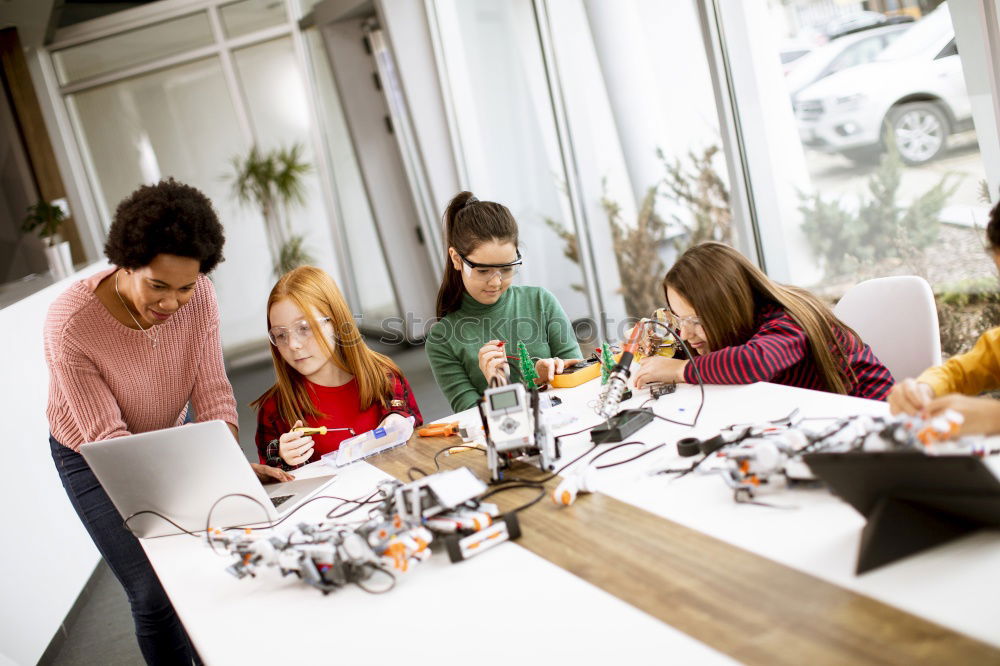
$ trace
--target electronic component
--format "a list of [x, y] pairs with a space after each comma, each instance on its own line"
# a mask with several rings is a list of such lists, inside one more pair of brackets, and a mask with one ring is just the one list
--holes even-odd
[[410, 415], [403, 420], [388, 420], [387, 424], [344, 440], [340, 444], [338, 449], [322, 455], [321, 460], [328, 465], [336, 467], [341, 467], [407, 443], [413, 432], [414, 417]]
[[651, 382], [646, 385], [650, 392], [650, 398], [657, 399], [665, 395], [676, 392], [676, 384], [672, 382]]
[[[238, 578], [253, 577], [260, 566], [275, 566], [284, 575], [293, 574], [325, 594], [351, 583], [361, 585], [379, 571], [394, 581], [394, 573], [404, 573], [430, 558], [432, 542], [439, 536], [453, 563], [465, 559], [506, 541], [518, 538], [521, 533], [516, 513], [500, 514], [497, 506], [478, 500], [487, 487], [467, 469], [463, 467], [427, 476], [407, 484], [392, 480], [381, 483], [378, 487], [383, 499], [364, 523], [354, 528], [337, 522], [301, 523], [285, 536], [263, 536], [248, 528], [241, 531], [209, 530], [205, 537], [213, 549], [220, 545], [236, 558], [226, 570]], [[360, 507], [367, 502], [356, 502]]]
[[605, 424], [591, 430], [591, 441], [596, 444], [611, 443], [624, 441], [638, 430], [651, 422], [655, 418], [651, 409], [635, 410], [625, 410], [615, 415]]
[[641, 324], [642, 320], [633, 327], [628, 341], [623, 347], [622, 353], [617, 363], [612, 370], [607, 383], [602, 390], [598, 401], [597, 414], [607, 420], [616, 413], [621, 402], [624, 398], [624, 394], [628, 389], [628, 380], [631, 374], [630, 367], [636, 351], [638, 343], [645, 329]]
[[502, 471], [512, 459], [528, 456], [538, 456], [538, 466], [545, 471], [554, 471], [558, 453], [557, 445], [549, 429], [541, 409], [542, 400], [537, 390], [527, 391], [521, 383], [488, 388], [479, 404], [480, 413], [487, 440], [487, 461], [492, 482], [502, 479]]
[[587, 464], [583, 469], [564, 478], [553, 492], [552, 497], [555, 503], [562, 506], [568, 506], [572, 504], [579, 493], [588, 493], [596, 491], [597, 468]]
[[590, 358], [571, 366], [567, 367], [561, 372], [556, 374], [550, 383], [555, 388], [571, 388], [577, 386], [593, 379], [600, 375], [601, 364], [600, 359], [594, 358]]

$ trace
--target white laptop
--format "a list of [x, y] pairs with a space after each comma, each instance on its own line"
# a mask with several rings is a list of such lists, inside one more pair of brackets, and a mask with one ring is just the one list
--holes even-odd
[[[189, 531], [204, 531], [209, 510], [221, 498], [230, 494], [243, 494], [258, 501], [236, 496], [227, 498], [218, 503], [212, 512], [211, 528], [219, 528], [259, 524], [273, 521], [293, 510], [333, 479], [332, 475], [265, 485], [260, 483], [225, 421], [215, 420], [83, 444], [79, 450], [124, 519], [142, 511], [156, 511]], [[150, 537], [182, 533], [179, 529], [154, 514], [144, 513], [130, 519], [127, 526], [139, 537]]]

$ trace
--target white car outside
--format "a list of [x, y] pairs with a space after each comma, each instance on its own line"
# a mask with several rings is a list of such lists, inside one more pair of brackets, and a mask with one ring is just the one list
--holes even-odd
[[794, 100], [798, 93], [809, 85], [843, 70], [871, 62], [888, 46], [913, 24], [902, 23], [879, 27], [849, 34], [838, 38], [814, 50], [793, 62], [787, 71], [785, 80], [788, 91]]
[[887, 131], [892, 131], [901, 158], [908, 164], [921, 164], [934, 158], [945, 148], [948, 135], [971, 126], [971, 106], [957, 49], [950, 14], [945, 3], [914, 25], [880, 54], [874, 62], [843, 70], [802, 89], [793, 103], [802, 142], [807, 147], [825, 152], [839, 152], [852, 159], [867, 160], [883, 148]]

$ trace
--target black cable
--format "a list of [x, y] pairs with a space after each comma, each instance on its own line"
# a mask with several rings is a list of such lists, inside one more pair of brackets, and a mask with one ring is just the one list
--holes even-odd
[[430, 476], [427, 472], [420, 468], [415, 466], [411, 466], [407, 471], [408, 480], [412, 482], [416, 480], [413, 477], [413, 472], [419, 472], [423, 477]]
[[597, 454], [587, 462], [587, 465], [591, 465], [604, 456], [623, 447], [643, 444], [643, 442], [636, 440], [632, 440], [624, 442], [617, 443], [609, 448]]
[[394, 574], [388, 570], [380, 566], [370, 563], [366, 563], [362, 566], [367, 566], [379, 571], [380, 571], [390, 577], [391, 583], [389, 586], [381, 590], [377, 590], [368, 588], [359, 580], [351, 581], [364, 591], [371, 594], [383, 594], [392, 590], [396, 585], [397, 580]]
[[694, 361], [694, 356], [690, 348], [680, 336], [679, 331], [675, 331], [669, 327], [666, 323], [653, 319], [649, 319], [650, 323], [661, 326], [668, 331], [683, 348], [688, 358], [690, 364], [693, 368], [697, 379], [700, 392], [700, 400], [699, 405], [693, 420], [690, 424], [672, 420], [658, 415], [654, 415], [663, 420], [679, 425], [690, 427], [696, 426], [704, 405], [705, 399], [705, 394], [704, 383], [697, 365]]
[[[490, 482], [490, 485], [498, 485], [506, 483], [520, 483], [543, 484], [557, 477], [565, 469], [591, 453], [600, 445], [594, 443], [589, 449], [547, 476], [537, 480], [523, 479], [515, 477], [510, 477], [494, 482]], [[574, 432], [562, 434], [555, 437], [556, 441], [564, 437], [568, 437], [584, 433], [603, 424], [599, 423]]]
[[219, 503], [230, 497], [242, 497], [250, 500], [257, 504], [265, 514], [265, 523], [270, 523], [270, 517], [265, 506], [257, 499], [249, 495], [242, 493], [231, 493], [222, 496], [213, 503], [206, 517], [206, 524], [205, 533], [214, 554], [218, 554], [216, 550], [215, 545], [209, 534], [212, 514]]
[[501, 519], [508, 514], [515, 514], [527, 509], [539, 502], [548, 493], [541, 483], [533, 482], [518, 482], [489, 490], [477, 499], [481, 502], [494, 495], [507, 490], [522, 488], [534, 488], [539, 490], [539, 494], [534, 498], [528, 502], [514, 509], [504, 512], [497, 516], [497, 520]]
[[437, 472], [441, 471], [439, 457], [446, 452], [456, 448], [467, 449], [472, 449], [482, 451], [485, 455], [486, 451], [482, 447], [475, 445], [466, 445], [464, 444], [460, 445], [456, 444], [444, 447], [436, 452], [433, 457], [433, 461], [435, 466], [435, 471]]
[[597, 469], [603, 469], [629, 463], [658, 450], [666, 446], [666, 443], [662, 443], [657, 445], [630, 458], [594, 467]]
[[[333, 520], [341, 518], [354, 512], [366, 505], [380, 503], [388, 497], [383, 495], [377, 499], [372, 499], [377, 495], [382, 495], [381, 488], [376, 490], [363, 499], [344, 500], [342, 504], [330, 510], [326, 515], [326, 520]], [[336, 511], [346, 504], [353, 504], [357, 505], [353, 508], [343, 512], [335, 514]]]
[[146, 514], [150, 514], [156, 516], [169, 523], [187, 535], [197, 538], [201, 538], [198, 532], [193, 532], [186, 529], [175, 522], [166, 516], [153, 510], [142, 510], [129, 515], [123, 522], [123, 526], [136, 537], [139, 538], [131, 529], [129, 525], [129, 521], [138, 516]]
[[[218, 503], [229, 497], [244, 497], [253, 501], [266, 511], [263, 504], [251, 496], [240, 493], [235, 493], [222, 496], [214, 502], [207, 517], [207, 528], [202, 532], [188, 530], [172, 520], [168, 516], [153, 510], [142, 510], [129, 515], [123, 522], [123, 526], [135, 535], [128, 522], [141, 515], [148, 514], [153, 515], [169, 523], [183, 533], [196, 538], [200, 538], [209, 533], [211, 515]], [[252, 529], [270, 529], [280, 524], [310, 503], [323, 499], [331, 499], [340, 501], [344, 503], [352, 503], [356, 501], [335, 496], [319, 495], [304, 502], [277, 521], [271, 522], [269, 516], [265, 521], [263, 526], [258, 525]], [[219, 529], [226, 530], [242, 529], [247, 526], [229, 526]]]

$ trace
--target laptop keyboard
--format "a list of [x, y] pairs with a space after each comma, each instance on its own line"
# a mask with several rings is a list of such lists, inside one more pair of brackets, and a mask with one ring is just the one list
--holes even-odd
[[276, 508], [283, 504], [284, 502], [293, 497], [293, 495], [282, 495], [280, 496], [274, 496], [269, 498], [274, 506]]

